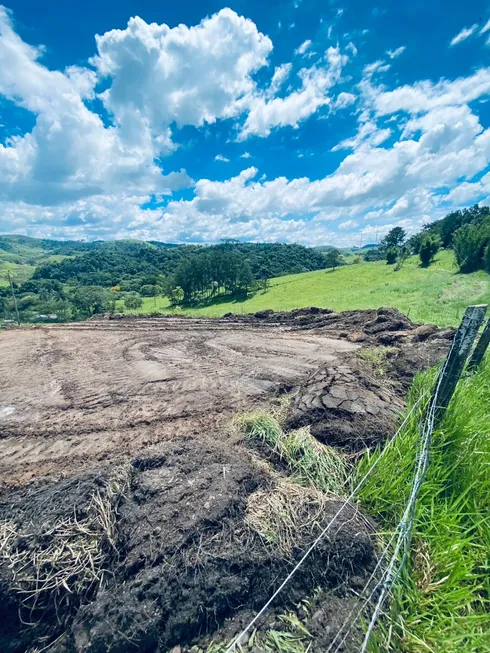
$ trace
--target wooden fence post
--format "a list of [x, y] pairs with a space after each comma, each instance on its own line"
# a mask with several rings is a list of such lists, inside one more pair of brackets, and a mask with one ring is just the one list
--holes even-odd
[[440, 372], [431, 401], [430, 407], [434, 407], [436, 401], [435, 410], [434, 428], [440, 424], [451, 399], [468, 357], [475, 338], [485, 316], [487, 305], [476, 305], [467, 308], [454, 338], [453, 343], [446, 362]]
[[470, 359], [468, 366], [468, 370], [474, 370], [480, 365], [482, 361], [486, 351], [490, 343], [490, 318], [489, 318]]

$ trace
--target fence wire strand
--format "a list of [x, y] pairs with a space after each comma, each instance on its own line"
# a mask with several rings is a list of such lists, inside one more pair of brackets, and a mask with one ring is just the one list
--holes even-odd
[[[430, 403], [428, 412], [424, 423], [419, 450], [417, 457], [417, 465], [411, 491], [404, 514], [397, 527], [399, 533], [396, 545], [390, 562], [384, 574], [384, 580], [381, 587], [381, 591], [378, 598], [359, 653], [365, 653], [371, 636], [387, 596], [400, 574], [409, 551], [410, 542], [415, 518], [415, 512], [418, 495], [428, 469], [430, 449], [436, 414], [438, 406], [438, 394], [452, 353], [455, 346], [455, 339], [453, 342], [444, 364], [440, 371], [435, 389]], [[402, 558], [397, 564], [402, 546], [404, 550]]]
[[412, 415], [423, 399], [427, 396], [427, 392], [419, 397], [405, 417], [402, 423], [395, 434], [389, 441], [366, 473], [324, 528], [292, 570], [261, 609], [233, 641], [230, 646], [226, 649], [225, 653], [233, 653], [244, 637], [261, 617], [262, 617], [272, 603], [301, 567], [309, 556], [325, 536], [335, 522], [343, 511], [355, 497], [368, 478], [407, 423]]

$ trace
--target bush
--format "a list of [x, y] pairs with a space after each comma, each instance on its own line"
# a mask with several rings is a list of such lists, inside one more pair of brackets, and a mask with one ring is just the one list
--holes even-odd
[[425, 234], [420, 243], [419, 250], [419, 254], [422, 265], [426, 266], [430, 265], [431, 262], [439, 250], [441, 245], [441, 240], [439, 236], [434, 234], [435, 235]]
[[127, 309], [133, 310], [138, 308], [142, 306], [143, 302], [141, 297], [138, 293], [134, 292], [128, 292], [124, 300], [124, 304]]
[[157, 285], [146, 284], [142, 286], [141, 285], [140, 291], [141, 295], [145, 297], [156, 297], [162, 293], [162, 289], [161, 287]]
[[459, 228], [454, 232], [453, 239], [453, 245], [457, 262], [461, 272], [472, 272], [484, 267], [483, 259], [486, 247], [490, 244], [490, 220], [479, 224], [469, 224]]
[[399, 251], [400, 250], [396, 247], [391, 247], [386, 250], [386, 256], [387, 264], [392, 264], [396, 263], [398, 257]]
[[485, 269], [489, 274], [490, 272], [490, 242], [485, 249], [484, 262]]

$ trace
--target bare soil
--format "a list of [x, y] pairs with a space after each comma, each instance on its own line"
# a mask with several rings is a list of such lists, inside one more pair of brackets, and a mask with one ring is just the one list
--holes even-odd
[[[273, 396], [293, 391], [285, 427], [309, 426], [314, 437], [335, 447], [357, 451], [394, 433], [408, 385], [416, 371], [435, 364], [446, 354], [453, 331], [414, 323], [393, 309], [342, 313], [313, 308], [284, 313], [263, 312], [254, 316], [216, 320], [175, 317], [98, 319], [83, 323], [15, 329], [0, 332], [0, 608], [0, 650], [10, 653], [38, 652], [73, 653], [190, 651], [193, 645], [231, 639], [267, 599], [338, 508], [339, 498], [322, 496], [322, 517], [317, 517], [314, 490], [293, 491], [294, 500], [302, 502], [293, 548], [286, 553], [247, 525], [247, 513], [258, 500], [280, 491], [289, 482], [285, 468], [234, 436], [226, 429], [235, 413], [268, 405]], [[355, 596], [363, 589], [376, 562], [375, 525], [350, 504], [289, 585], [288, 591], [271, 609], [259, 627], [281, 628], [277, 615], [309, 595], [312, 601], [307, 627], [314, 636], [311, 653], [324, 653], [348, 616]], [[362, 349], [387, 346], [382, 379], [369, 357], [361, 357]], [[358, 650], [356, 626], [340, 650], [345, 653]], [[321, 585], [321, 596], [312, 592]]]
[[297, 332], [281, 326], [259, 326], [207, 320], [162, 318], [100, 321], [4, 331], [0, 332], [0, 478], [3, 485], [22, 484], [39, 475], [67, 474], [106, 459], [113, 460], [136, 453], [146, 446], [181, 435], [217, 429], [228, 421], [237, 411], [257, 405], [282, 388], [295, 386], [321, 364], [332, 364], [341, 353], [357, 350], [358, 345], [322, 334]]

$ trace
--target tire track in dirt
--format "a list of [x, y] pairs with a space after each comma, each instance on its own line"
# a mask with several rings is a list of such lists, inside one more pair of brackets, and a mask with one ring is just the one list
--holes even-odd
[[188, 433], [202, 433], [219, 429], [236, 411], [257, 405], [283, 385], [294, 385], [322, 363], [334, 360], [339, 352], [355, 349], [357, 345], [318, 334], [298, 332], [278, 326], [273, 328], [197, 319], [157, 318], [125, 321], [99, 321], [13, 330], [2, 333], [0, 340], [0, 386], [1, 406], [8, 406], [8, 411], [0, 412], [0, 473], [4, 483], [19, 483], [27, 476], [51, 474], [70, 474], [72, 470], [103, 460], [131, 455], [149, 444]]

